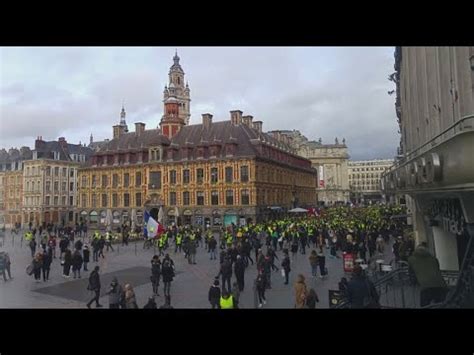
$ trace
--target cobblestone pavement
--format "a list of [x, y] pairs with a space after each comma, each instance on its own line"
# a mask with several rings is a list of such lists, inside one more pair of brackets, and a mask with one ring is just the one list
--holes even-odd
[[[89, 272], [82, 272], [82, 279], [74, 280], [72, 276], [68, 279], [63, 278], [59, 259], [53, 259], [49, 281], [37, 283], [32, 276], [28, 276], [25, 271], [32, 258], [29, 247], [22, 240], [21, 236], [12, 235], [7, 230], [2, 249], [10, 253], [12, 263], [11, 268], [13, 280], [5, 282], [0, 278], [0, 308], [83, 308], [92, 295], [86, 288]], [[100, 303], [108, 307], [108, 297], [104, 295], [112, 277], [116, 275], [120, 284], [130, 283], [134, 287], [139, 307], [142, 308], [152, 294], [152, 288], [149, 278], [151, 274], [150, 260], [154, 254], [153, 248], [143, 250], [143, 242], [130, 242], [128, 246], [114, 245], [115, 251], [104, 252], [106, 258], [100, 258], [99, 263], [89, 263], [88, 269], [92, 271], [95, 265], [99, 265], [102, 285]], [[174, 254], [174, 248], [167, 249], [176, 266], [176, 276], [171, 286], [172, 306], [176, 308], [210, 308], [208, 300], [208, 290], [219, 269], [218, 260], [210, 260], [209, 255], [203, 247], [199, 247], [196, 256], [197, 265], [189, 265], [183, 254]], [[337, 289], [338, 282], [343, 275], [342, 258], [332, 259], [328, 257], [329, 251], [325, 250], [327, 267], [330, 275], [325, 279], [313, 278], [311, 274], [308, 258], [312, 248], [307, 248], [306, 255], [298, 254], [291, 264], [290, 285], [284, 285], [284, 279], [279, 271], [271, 272], [272, 288], [266, 291], [267, 303], [263, 308], [294, 308], [294, 292], [293, 285], [297, 274], [301, 273], [306, 277], [308, 287], [312, 287], [317, 291], [320, 301], [316, 308], [329, 308], [328, 289]], [[256, 264], [248, 266], [245, 275], [245, 288], [240, 297], [240, 308], [256, 308], [253, 285], [256, 275]], [[158, 305], [164, 304], [163, 287], [160, 283], [160, 296], [155, 298]], [[278, 250], [275, 265], [280, 267], [282, 252]], [[386, 261], [391, 261], [387, 256]]]

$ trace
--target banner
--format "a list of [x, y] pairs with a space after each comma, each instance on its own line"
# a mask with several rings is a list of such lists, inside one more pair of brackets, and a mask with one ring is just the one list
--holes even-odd
[[325, 186], [324, 179], [324, 168], [321, 164], [321, 166], [319, 166], [319, 187], [323, 187]]
[[345, 253], [344, 251], [343, 256], [343, 266], [344, 272], [352, 272], [354, 267], [354, 255], [351, 253]]

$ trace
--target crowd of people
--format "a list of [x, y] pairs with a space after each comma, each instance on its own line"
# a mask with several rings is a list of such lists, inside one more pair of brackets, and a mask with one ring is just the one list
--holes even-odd
[[[272, 288], [272, 274], [281, 273], [284, 287], [289, 287], [293, 263], [302, 257], [308, 260], [308, 275], [325, 280], [329, 272], [325, 258], [340, 258], [342, 253], [351, 253], [368, 264], [386, 251], [390, 238], [394, 239], [393, 250], [395, 261], [407, 261], [414, 250], [414, 242], [401, 220], [393, 217], [404, 213], [400, 206], [375, 206], [360, 208], [341, 206], [318, 210], [316, 216], [289, 217], [241, 226], [230, 225], [217, 231], [207, 228], [203, 229], [190, 226], [170, 226], [159, 236], [144, 241], [144, 249], [153, 246], [156, 252], [150, 263], [151, 296], [144, 308], [157, 308], [155, 297], [159, 296], [159, 286], [162, 281], [165, 301], [164, 308], [171, 308], [171, 284], [175, 277], [175, 265], [170, 254], [183, 258], [190, 265], [196, 265], [196, 255], [199, 249], [205, 251], [211, 261], [215, 261], [219, 271], [210, 285], [208, 299], [211, 308], [239, 308], [240, 295], [250, 288], [245, 283], [245, 274], [249, 268], [255, 268], [256, 276], [250, 290], [255, 293], [258, 308], [262, 308], [267, 302], [268, 290]], [[48, 225], [46, 230], [31, 228], [26, 231], [25, 238], [31, 250], [32, 261], [27, 270], [28, 274], [33, 275], [36, 282], [48, 282], [53, 259], [60, 258], [63, 278], [70, 278], [71, 268], [74, 279], [82, 277], [81, 272], [87, 272], [92, 249], [92, 263], [97, 263], [109, 250], [114, 251], [113, 244], [121, 241], [123, 245], [127, 245], [130, 234], [139, 232], [124, 225], [119, 233], [95, 231], [87, 237], [88, 243], [83, 241], [85, 227], [56, 229]], [[341, 289], [354, 307], [364, 307], [377, 302], [374, 290], [366, 280], [364, 271], [356, 265], [350, 282], [344, 277], [339, 284]], [[110, 308], [139, 308], [131, 283], [121, 285], [115, 277], [107, 292]], [[319, 300], [316, 290], [306, 285], [305, 276], [298, 273], [293, 284], [296, 308], [314, 308]], [[99, 266], [95, 266], [89, 276], [88, 290], [94, 293], [94, 297], [86, 304], [90, 308], [94, 301], [99, 308], [100, 286]], [[0, 254], [0, 270], [8, 270], [5, 257]]]

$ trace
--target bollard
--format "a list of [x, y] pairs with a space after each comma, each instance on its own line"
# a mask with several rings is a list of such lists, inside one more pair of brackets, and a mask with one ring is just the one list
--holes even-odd
[[118, 243], [117, 248], [117, 254], [119, 254], [119, 249], [120, 245]]
[[22, 247], [23, 239], [23, 235], [21, 238], [21, 249]]
[[12, 247], [14, 247], [14, 238], [12, 233]]
[[135, 255], [137, 255], [137, 245], [135, 242]]

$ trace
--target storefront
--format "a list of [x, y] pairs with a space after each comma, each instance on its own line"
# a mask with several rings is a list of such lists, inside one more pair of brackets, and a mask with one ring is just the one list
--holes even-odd
[[218, 210], [214, 210], [212, 214], [212, 226], [214, 227], [218, 227], [222, 226], [222, 218], [220, 212]]
[[226, 211], [224, 215], [224, 225], [225, 227], [231, 225], [231, 224], [238, 225], [238, 217], [236, 213], [236, 211], [230, 210], [228, 211]]
[[193, 214], [191, 210], [184, 210], [183, 215], [183, 219], [182, 221], [184, 225], [191, 225], [192, 223], [192, 216]]

